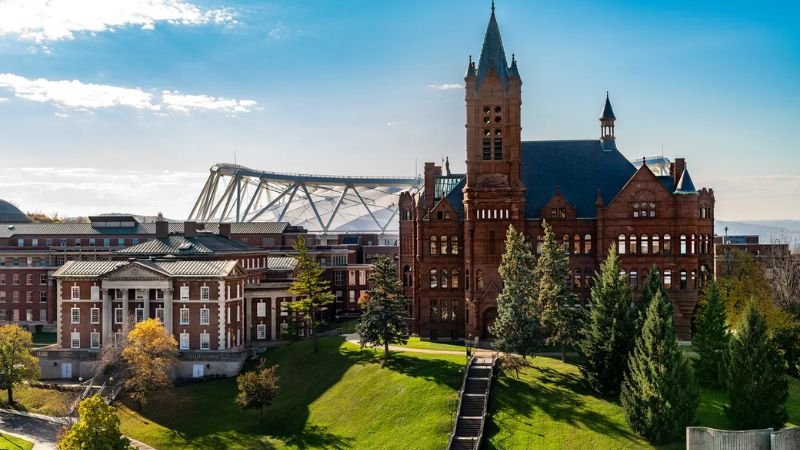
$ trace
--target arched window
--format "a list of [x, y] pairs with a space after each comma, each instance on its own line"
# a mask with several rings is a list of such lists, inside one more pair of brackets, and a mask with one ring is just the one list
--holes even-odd
[[581, 254], [581, 239], [580, 235], [576, 234], [573, 237], [573, 254], [577, 255]]
[[638, 247], [637, 242], [637, 237], [634, 233], [629, 236], [629, 243], [628, 247], [630, 255], [631, 254], [636, 254], [637, 252]]
[[459, 240], [457, 235], [453, 235], [451, 238], [450, 247], [450, 251], [452, 255], [458, 255], [459, 253]]
[[445, 234], [440, 237], [440, 241], [441, 255], [447, 255], [448, 251], [448, 238]]
[[437, 269], [430, 269], [430, 288], [437, 288], [438, 286], [438, 282]]
[[618, 255], [622, 255], [626, 254], [626, 237], [623, 233], [618, 236], [617, 248], [618, 246]]
[[692, 270], [691, 273], [691, 285], [693, 289], [697, 289], [698, 287], [697, 271], [696, 270]]
[[663, 237], [663, 253], [666, 255], [671, 255], [671, 238], [670, 234], [665, 234]]
[[652, 235], [651, 246], [651, 250], [652, 254], [657, 255], [660, 253], [660, 241], [659, 236], [658, 234], [654, 234]]
[[641, 246], [641, 254], [649, 254], [649, 241], [648, 236], [647, 234], [643, 234], [640, 236], [641, 240], [640, 244]]
[[584, 254], [590, 254], [592, 251], [592, 238], [591, 234], [586, 234], [584, 237]]
[[574, 272], [573, 280], [573, 284], [574, 288], [581, 288], [582, 284], [582, 277], [581, 270], [579, 269], [575, 269]]
[[541, 254], [543, 250], [544, 240], [543, 235], [538, 235], [537, 238], [536, 250], [536, 254]]
[[683, 255], [687, 254], [687, 237], [685, 234], [681, 234], [680, 237], [680, 246], [679, 250], [681, 255]]
[[687, 271], [683, 269], [681, 269], [679, 273], [680, 275], [680, 279], [679, 281], [680, 285], [680, 289], [683, 290], [687, 289], [687, 283], [688, 285], [687, 278]]
[[671, 289], [672, 285], [672, 281], [671, 270], [664, 270], [663, 279], [663, 285], [666, 290], [667, 290]]
[[448, 270], [446, 269], [442, 269], [441, 272], [440, 281], [440, 285], [439, 287], [444, 289], [448, 288], [449, 283], [448, 274]]
[[430, 255], [437, 255], [438, 251], [438, 247], [437, 238], [436, 236], [431, 236], [430, 239]]
[[470, 274], [469, 269], [465, 269], [465, 290], [469, 290], [470, 288]]
[[451, 288], [455, 289], [459, 288], [459, 270], [457, 269], [452, 269], [451, 274]]
[[691, 236], [691, 247], [690, 245], [691, 250], [691, 254], [696, 254], [696, 236], [697, 235], [693, 234]]
[[570, 238], [568, 234], [564, 234], [562, 237], [562, 244], [563, 248], [566, 253], [569, 253], [570, 247]]
[[411, 287], [413, 278], [412, 274], [412, 270], [410, 266], [411, 265], [405, 265], [403, 271], [403, 280], [404, 286], [409, 287]]
[[476, 287], [479, 291], [480, 290], [484, 289], [484, 283], [482, 271], [480, 269], [476, 271]]
[[629, 279], [630, 285], [633, 290], [638, 290], [639, 281], [638, 276], [638, 270], [634, 269], [632, 269], [629, 273]]

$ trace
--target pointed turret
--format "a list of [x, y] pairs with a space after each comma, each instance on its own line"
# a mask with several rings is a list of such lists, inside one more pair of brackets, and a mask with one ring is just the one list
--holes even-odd
[[472, 59], [472, 55], [470, 55], [469, 58], [468, 67], [465, 75], [465, 79], [469, 78], [473, 78], [476, 77], [476, 69], [474, 61]]
[[509, 70], [509, 76], [510, 78], [514, 78], [521, 79], [518, 69], [516, 60], [514, 54], [512, 54], [512, 61], [511, 66]]
[[616, 118], [613, 111], [610, 100], [608, 90], [607, 92], [605, 103], [601, 115], [599, 119], [601, 124], [601, 136], [600, 138], [603, 144], [603, 148], [607, 151], [610, 151], [616, 148], [615, 141], [615, 122]]
[[479, 88], [491, 70], [495, 71], [499, 77], [505, 89], [507, 86], [509, 73], [509, 69], [502, 43], [499, 27], [496, 20], [494, 8], [494, 3], [492, 3], [492, 10], [483, 45], [477, 69], [477, 83], [476, 87]]
[[609, 94], [607, 90], [607, 94], [603, 110], [600, 117], [601, 121], [605, 119], [615, 120], [616, 118], [614, 114], [612, 106], [609, 98]]

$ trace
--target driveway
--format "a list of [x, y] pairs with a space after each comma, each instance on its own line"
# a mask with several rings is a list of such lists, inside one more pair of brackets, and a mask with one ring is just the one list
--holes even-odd
[[34, 442], [34, 450], [50, 450], [55, 449], [55, 442], [57, 433], [61, 426], [60, 424], [54, 422], [26, 416], [8, 413], [0, 410], [0, 431], [6, 432], [29, 441]]

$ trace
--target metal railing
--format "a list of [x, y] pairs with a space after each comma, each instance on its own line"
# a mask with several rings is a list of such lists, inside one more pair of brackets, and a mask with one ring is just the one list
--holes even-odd
[[451, 432], [448, 439], [447, 449], [450, 449], [457, 430], [458, 418], [460, 414], [461, 405], [466, 388], [469, 375], [469, 370], [475, 360], [477, 357], [474, 353], [466, 363], [461, 387], [458, 393], [458, 398], [455, 410], [455, 415], [451, 415]]

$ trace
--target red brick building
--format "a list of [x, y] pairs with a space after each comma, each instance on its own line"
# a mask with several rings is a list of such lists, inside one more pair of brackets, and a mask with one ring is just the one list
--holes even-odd
[[400, 269], [407, 295], [412, 298], [412, 331], [426, 338], [453, 338], [465, 336], [487, 336], [497, 310], [496, 298], [502, 287], [498, 272], [506, 232], [510, 224], [526, 234], [532, 248], [539, 252], [543, 219], [548, 221], [570, 255], [571, 282], [577, 295], [586, 299], [590, 280], [612, 245], [618, 248], [626, 277], [637, 294], [650, 266], [659, 267], [675, 309], [675, 325], [680, 338], [689, 338], [702, 271], [713, 271], [714, 190], [696, 189], [682, 157], [659, 168], [642, 161], [638, 167], [621, 154], [616, 145], [615, 117], [608, 95], [600, 119], [600, 138], [595, 140], [521, 141], [522, 80], [515, 57], [508, 65], [495, 15], [492, 11], [478, 63], [470, 60], [465, 78], [466, 104], [466, 174], [453, 174], [432, 163], [425, 164], [424, 187], [417, 194], [405, 193], [400, 198]]

